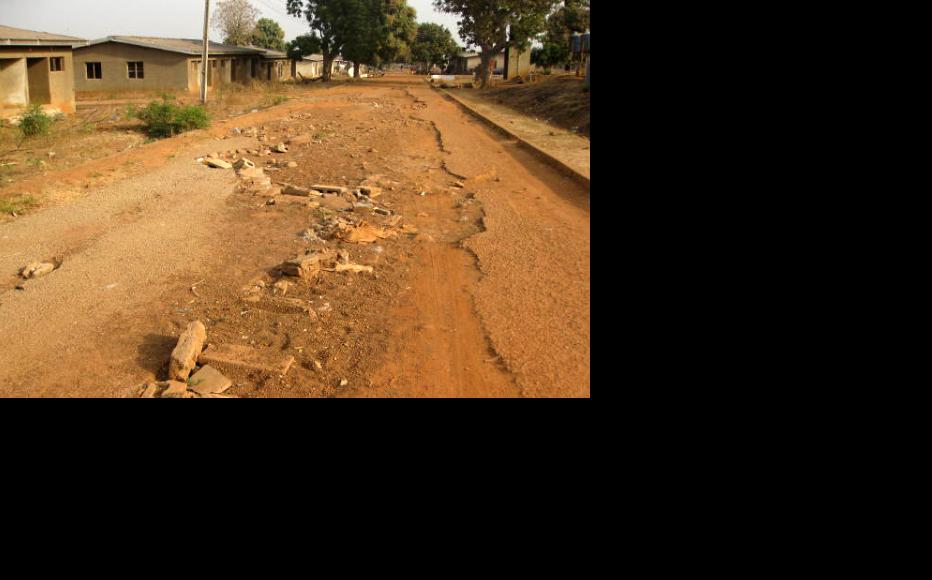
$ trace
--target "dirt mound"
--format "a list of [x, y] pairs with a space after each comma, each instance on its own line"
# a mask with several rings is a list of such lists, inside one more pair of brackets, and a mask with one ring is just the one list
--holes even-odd
[[570, 130], [577, 129], [580, 134], [590, 137], [590, 93], [584, 89], [584, 79], [573, 76], [556, 76], [531, 84], [510, 83], [495, 87], [486, 93], [487, 98], [504, 105], [524, 114], [530, 114]]

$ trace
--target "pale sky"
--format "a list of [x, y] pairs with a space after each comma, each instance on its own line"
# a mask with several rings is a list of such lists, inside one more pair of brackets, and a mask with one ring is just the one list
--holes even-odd
[[[0, 0], [0, 25], [68, 35], [91, 40], [107, 36], [128, 35], [182, 38], [198, 38], [202, 36], [204, 0]], [[286, 0], [249, 0], [265, 16], [277, 21], [286, 30], [286, 41], [309, 31], [306, 20], [287, 16]], [[457, 35], [456, 17], [435, 11], [431, 0], [408, 0], [408, 4], [417, 10], [419, 22], [435, 22], [448, 26], [458, 43], [463, 44]], [[211, 30], [211, 40], [220, 41], [219, 34]], [[219, 0], [212, 0], [213, 5]]]

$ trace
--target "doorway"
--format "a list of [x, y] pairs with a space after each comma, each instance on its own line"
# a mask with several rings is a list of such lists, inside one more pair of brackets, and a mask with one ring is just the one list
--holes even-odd
[[29, 100], [30, 104], [47, 105], [51, 104], [50, 74], [48, 58], [27, 58], [27, 65], [28, 87]]

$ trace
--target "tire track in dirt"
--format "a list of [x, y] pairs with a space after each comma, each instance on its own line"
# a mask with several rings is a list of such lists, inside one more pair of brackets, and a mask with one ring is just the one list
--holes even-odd
[[431, 89], [412, 89], [412, 94], [428, 105], [419, 115], [434, 125], [441, 134], [446, 155], [444, 163], [452, 173], [467, 176], [466, 187], [475, 190], [484, 210], [484, 231], [467, 240], [464, 246], [476, 254], [483, 276], [473, 290], [476, 306], [493, 346], [517, 380], [524, 396], [590, 396], [590, 231], [587, 193], [549, 168], [497, 138]]

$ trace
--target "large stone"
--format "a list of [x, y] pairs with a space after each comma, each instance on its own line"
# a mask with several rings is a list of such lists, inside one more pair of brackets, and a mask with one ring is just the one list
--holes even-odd
[[237, 161], [233, 164], [234, 169], [239, 170], [245, 169], [247, 168], [251, 169], [257, 166], [247, 158], [242, 158]]
[[181, 381], [187, 381], [203, 349], [206, 338], [206, 327], [199, 321], [190, 323], [180, 338], [171, 356], [169, 367], [169, 379]]
[[186, 382], [172, 381], [168, 381], [161, 384], [166, 387], [162, 393], [161, 398], [189, 398], [188, 393], [188, 387]]
[[317, 192], [313, 192], [309, 188], [304, 188], [289, 184], [285, 184], [282, 191], [285, 195], [305, 197], [309, 197], [313, 195], [317, 196], [321, 195]]
[[348, 188], [344, 187], [332, 185], [312, 185], [312, 189], [325, 193], [333, 193], [344, 194], [348, 192]]
[[223, 375], [213, 367], [206, 365], [193, 375], [188, 382], [190, 386], [190, 390], [202, 396], [213, 394], [220, 394], [224, 392], [232, 386], [232, 381]]
[[283, 143], [279, 143], [274, 149], [275, 152], [284, 154], [288, 152], [289, 150], [287, 146]]
[[223, 169], [232, 169], [233, 165], [226, 161], [221, 159], [215, 158], [206, 158], [203, 163], [209, 166], [209, 167]]
[[41, 263], [35, 262], [27, 265], [21, 270], [20, 275], [25, 279], [30, 279], [42, 277], [53, 272], [56, 268], [55, 264], [49, 263]]
[[298, 277], [310, 277], [316, 274], [322, 268], [324, 268], [335, 261], [336, 255], [333, 251], [326, 250], [322, 251], [316, 251], [306, 255], [302, 255], [286, 262], [280, 268], [283, 273], [289, 276]]
[[212, 345], [199, 356], [199, 363], [203, 365], [209, 365], [218, 369], [226, 374], [257, 372], [274, 375], [286, 375], [295, 361], [294, 356], [286, 356], [279, 354], [263, 352], [251, 347], [236, 345]]

